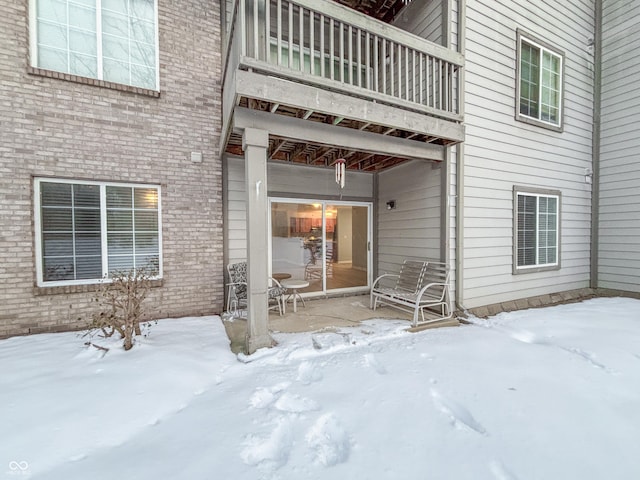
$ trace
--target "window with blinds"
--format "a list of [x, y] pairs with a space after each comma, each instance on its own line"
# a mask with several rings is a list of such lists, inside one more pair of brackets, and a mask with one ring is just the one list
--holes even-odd
[[91, 283], [111, 276], [112, 272], [143, 268], [151, 277], [161, 277], [161, 248], [159, 186], [112, 184], [93, 182], [77, 182], [65, 180], [35, 179], [36, 205], [36, 241], [38, 285], [51, 285]]
[[516, 214], [515, 255], [516, 267], [520, 269], [546, 267], [555, 267], [559, 265], [559, 194], [547, 194], [527, 192], [516, 192], [515, 199], [516, 203], [515, 208]]

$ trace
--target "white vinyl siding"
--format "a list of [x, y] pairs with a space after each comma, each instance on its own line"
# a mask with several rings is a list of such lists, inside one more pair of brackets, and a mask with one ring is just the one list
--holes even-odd
[[[441, 202], [441, 171], [438, 165], [429, 162], [413, 161], [380, 173], [378, 177], [378, 213], [377, 217], [378, 227], [378, 273], [398, 272], [404, 259], [417, 260], [431, 259], [439, 260], [441, 255], [440, 234]], [[395, 199], [395, 209], [387, 211], [385, 203]]]
[[34, 67], [154, 90], [158, 90], [157, 45], [157, 9], [156, 0], [31, 0], [32, 18], [31, 58]]
[[521, 272], [531, 268], [552, 267], [559, 265], [559, 250], [558, 246], [559, 230], [559, 195], [546, 195], [527, 192], [516, 192], [515, 199], [515, 266]]
[[[423, 1], [414, 1], [405, 6], [394, 19], [392, 23], [395, 27], [408, 31], [420, 37], [440, 45], [446, 46], [443, 36], [444, 6], [446, 5], [440, 0], [427, 0]], [[457, 51], [458, 39], [458, 13], [459, 5], [462, 0], [453, 0], [451, 3], [451, 36], [450, 40], [452, 49]]]
[[638, 87], [640, 80], [640, 4], [636, 2], [614, 2], [603, 2], [602, 91], [600, 169], [598, 287], [634, 292], [640, 292], [640, 141], [638, 135], [638, 126], [640, 122], [640, 91]]
[[410, 32], [425, 39], [438, 44], [442, 43], [442, 0], [428, 0], [423, 2], [418, 1], [412, 2], [401, 10], [399, 15], [393, 20], [392, 24], [397, 27]]
[[[592, 167], [591, 142], [593, 99], [592, 60], [585, 48], [585, 39], [592, 37], [594, 28], [593, 5], [588, 0], [572, 0], [550, 4], [520, 0], [498, 0], [490, 2], [467, 2], [465, 69], [465, 113], [464, 200], [463, 305], [468, 308], [588, 287], [590, 270], [590, 240], [591, 186], [585, 182], [585, 169]], [[545, 40], [565, 52], [563, 132], [556, 131], [516, 121], [514, 117], [516, 102], [517, 32], [519, 28]], [[560, 243], [562, 261], [560, 270], [531, 272], [524, 275], [514, 275], [513, 184], [528, 188], [541, 187], [562, 192], [562, 213]]]
[[[454, 296], [455, 279], [456, 237], [455, 213], [456, 209], [456, 146], [451, 148], [450, 188], [449, 209], [441, 207], [441, 171], [431, 164], [414, 162], [379, 175], [379, 202], [378, 219], [380, 223], [378, 245], [378, 273], [398, 271], [404, 258], [422, 259], [426, 258], [439, 259], [443, 253], [447, 256], [451, 269], [450, 285], [452, 296]], [[456, 50], [458, 43], [458, 11], [463, 0], [454, 0], [450, 3], [439, 0], [412, 1], [402, 9], [392, 22], [394, 26], [410, 32], [420, 37], [440, 45], [446, 44], [443, 34], [444, 6], [451, 5], [451, 49]], [[403, 214], [385, 210], [385, 202], [391, 197], [399, 199], [398, 210], [412, 209], [416, 220], [413, 224], [406, 218], [402, 221], [398, 221]], [[441, 245], [442, 237], [440, 230], [442, 215], [449, 215], [450, 220], [448, 252], [444, 253], [445, 246]], [[399, 224], [403, 224], [400, 228], [401, 235], [395, 235], [398, 246], [393, 245], [394, 234], [392, 229]], [[421, 209], [414, 206], [420, 202], [427, 207]], [[405, 240], [404, 233], [408, 235], [411, 240]], [[456, 89], [453, 96], [459, 95]], [[401, 177], [404, 171], [406, 178]], [[405, 182], [409, 189], [405, 189]]]
[[35, 179], [36, 206], [35, 217], [38, 284], [42, 286], [94, 283], [108, 277], [114, 272], [144, 269], [151, 277], [161, 277], [161, 260], [160, 249], [161, 239], [159, 186], [114, 184], [47, 179]]

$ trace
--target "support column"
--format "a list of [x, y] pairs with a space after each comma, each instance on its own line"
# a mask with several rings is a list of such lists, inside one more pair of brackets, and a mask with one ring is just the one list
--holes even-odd
[[268, 254], [267, 250], [268, 236], [267, 165], [268, 131], [246, 127], [243, 133], [243, 148], [245, 156], [246, 216], [247, 246], [247, 327], [246, 350], [248, 354], [254, 353], [257, 349], [272, 346], [273, 342], [268, 330]]
[[449, 264], [450, 260], [450, 236], [451, 214], [450, 209], [451, 161], [451, 147], [447, 146], [445, 152], [445, 161], [441, 163], [440, 167], [441, 174], [440, 181], [441, 193], [440, 242], [440, 261]]

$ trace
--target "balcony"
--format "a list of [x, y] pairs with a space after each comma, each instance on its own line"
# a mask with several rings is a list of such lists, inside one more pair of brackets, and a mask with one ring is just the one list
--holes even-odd
[[[328, 0], [236, 0], [229, 30], [224, 77], [223, 118], [223, 149], [230, 153], [241, 154], [241, 137], [233, 125], [249, 112], [265, 121], [273, 114], [397, 138], [443, 146], [463, 141], [461, 97], [463, 57], [458, 53]], [[344, 148], [338, 152], [314, 138], [304, 141], [286, 138], [285, 132], [272, 132], [273, 140], [269, 158], [320, 165], [331, 163], [331, 152], [345, 156]], [[410, 158], [412, 154], [379, 156], [374, 152], [354, 152], [347, 167], [373, 170], [393, 165]]]

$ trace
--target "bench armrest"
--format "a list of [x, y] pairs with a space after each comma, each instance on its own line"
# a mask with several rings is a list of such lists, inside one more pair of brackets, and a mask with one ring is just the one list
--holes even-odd
[[392, 277], [399, 278], [399, 275], [397, 274], [390, 274], [386, 273], [388, 274], [384, 274], [377, 277], [373, 283], [371, 288], [373, 290], [378, 282], [383, 278], [388, 277]]
[[420, 303], [423, 295], [429, 290], [435, 287], [442, 287], [441, 292], [439, 296], [439, 301], [444, 301], [449, 285], [448, 283], [434, 282], [426, 285], [421, 288], [417, 295], [416, 299], [417, 303]]

